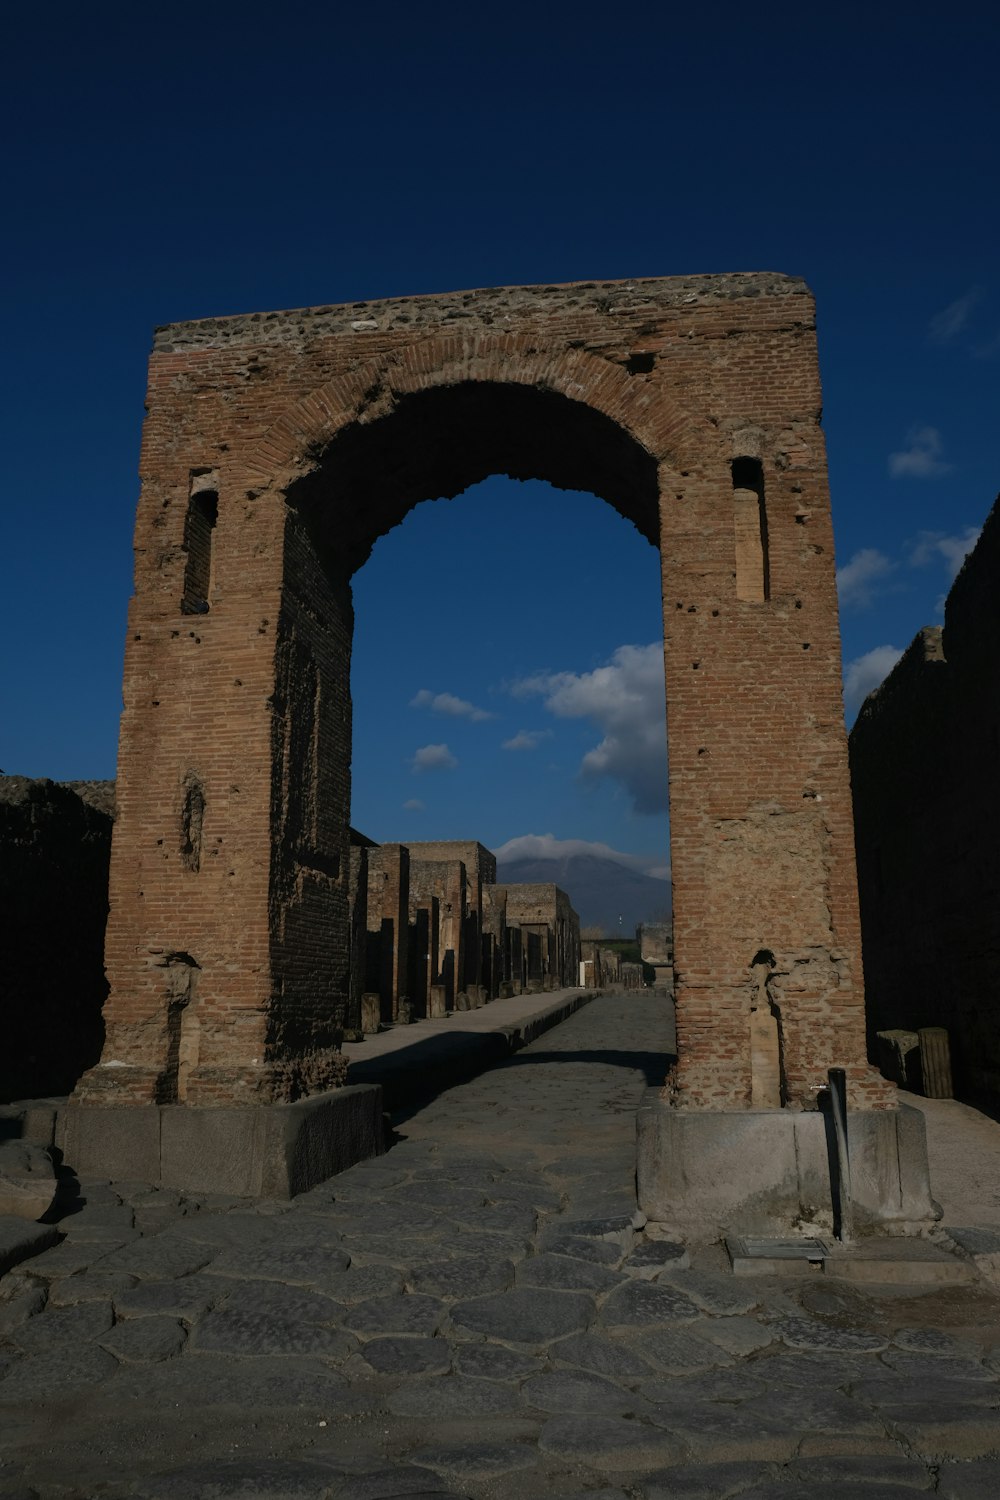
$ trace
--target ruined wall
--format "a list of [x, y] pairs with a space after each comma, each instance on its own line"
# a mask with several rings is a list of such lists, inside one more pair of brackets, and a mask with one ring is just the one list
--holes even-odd
[[864, 703], [850, 737], [869, 1030], [945, 1026], [950, 1032], [956, 1086], [968, 1095], [1000, 1100], [1000, 800], [997, 795], [1000, 733], [1000, 501], [947, 597], [944, 626], [923, 629], [885, 681]]
[[812, 298], [801, 281], [769, 272], [465, 292], [187, 323], [158, 330], [150, 363], [119, 761], [119, 814], [112, 865], [107, 1050], [76, 1093], [92, 1105], [180, 1098], [182, 1050], [186, 1098], [216, 1104], [287, 1098], [328, 1087], [337, 1069], [331, 1014], [345, 993], [349, 948], [350, 695], [351, 578], [376, 541], [423, 499], [455, 494], [494, 472], [600, 495], [662, 552], [679, 1055], [672, 1097], [692, 1108], [745, 1108], [752, 1096], [750, 1028], [761, 953], [770, 955], [768, 1002], [781, 1016], [788, 1103], [810, 1106], [831, 1062], [847, 1066], [854, 1105], [892, 1103], [864, 1062], [859, 928], [840, 686], [840, 654]]
[[0, 1101], [68, 1093], [84, 1069], [98, 1061], [104, 1033], [100, 1011], [107, 992], [103, 960], [103, 942], [108, 909], [107, 886], [114, 807], [114, 782], [57, 783], [14, 776], [0, 777], [0, 911], [3, 915], [3, 1039], [0, 1048]]

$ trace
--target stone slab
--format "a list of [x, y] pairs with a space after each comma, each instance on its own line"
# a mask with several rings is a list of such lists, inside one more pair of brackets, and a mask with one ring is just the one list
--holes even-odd
[[[796, 1112], [781, 1110], [688, 1111], [672, 1108], [655, 1089], [648, 1090], [637, 1116], [637, 1181], [640, 1207], [652, 1221], [667, 1223], [692, 1237], [714, 1239], [722, 1235], [780, 1235], [832, 1212], [830, 1121], [822, 1110]], [[920, 1112], [902, 1104], [896, 1110], [850, 1112], [848, 1130], [855, 1228], [872, 1232], [902, 1225], [933, 1224], [941, 1210], [931, 1197], [924, 1120]]]
[[381, 1154], [384, 1149], [381, 1090], [377, 1084], [357, 1084], [293, 1103], [245, 1108], [170, 1106], [102, 1107], [70, 1103], [60, 1114], [56, 1136], [65, 1161], [81, 1176], [100, 1176], [120, 1181], [138, 1181], [185, 1191], [229, 1193], [242, 1198], [291, 1198], [358, 1162]]

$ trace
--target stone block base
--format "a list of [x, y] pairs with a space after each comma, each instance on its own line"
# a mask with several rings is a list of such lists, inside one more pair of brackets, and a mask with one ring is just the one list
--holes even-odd
[[[756, 1110], [717, 1112], [677, 1109], [650, 1089], [637, 1116], [637, 1178], [639, 1206], [652, 1222], [664, 1222], [695, 1238], [716, 1239], [720, 1234], [786, 1235], [805, 1225], [832, 1228], [836, 1159], [832, 1123], [825, 1111]], [[854, 1112], [847, 1116], [855, 1233], [867, 1234], [934, 1222], [942, 1213], [931, 1197], [923, 1115], [910, 1107]]]
[[212, 1108], [181, 1105], [100, 1106], [71, 1103], [60, 1112], [56, 1139], [65, 1163], [82, 1178], [141, 1181], [157, 1186], [197, 1192], [216, 1192], [251, 1197], [291, 1198], [355, 1163], [384, 1152], [381, 1088], [377, 1085], [353, 1085], [288, 1104]]

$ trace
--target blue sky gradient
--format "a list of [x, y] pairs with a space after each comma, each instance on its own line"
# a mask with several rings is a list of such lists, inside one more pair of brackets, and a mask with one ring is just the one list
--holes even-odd
[[[992, 4], [631, 6], [507, 5], [500, 13], [442, 4], [346, 8], [305, 4], [54, 5], [5, 16], [5, 337], [0, 767], [64, 779], [113, 775], [146, 359], [153, 325], [192, 317], [492, 285], [770, 268], [804, 276], [817, 298], [834, 516], [844, 587], [844, 640], [853, 700], [923, 624], [936, 620], [951, 574], [1000, 487], [996, 442], [999, 360], [997, 9]], [[650, 809], [641, 717], [625, 700], [645, 682], [641, 652], [659, 636], [657, 554], [601, 501], [495, 478], [455, 501], [419, 506], [357, 575], [355, 821], [375, 838], [474, 836], [495, 847], [528, 833], [606, 843], [651, 867], [664, 864], [665, 814]], [[456, 765], [413, 769], [417, 751], [441, 744]], [[488, 719], [432, 704], [440, 693], [479, 708]], [[386, 647], [398, 627], [413, 641], [409, 661]], [[412, 630], [422, 599], [445, 625]]]

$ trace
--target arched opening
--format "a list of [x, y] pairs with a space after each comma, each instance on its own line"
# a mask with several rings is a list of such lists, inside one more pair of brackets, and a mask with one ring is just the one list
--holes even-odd
[[[406, 520], [420, 502], [459, 495], [492, 476], [546, 482], [527, 486], [527, 505], [539, 505], [557, 489], [578, 507], [597, 495], [640, 533], [633, 541], [647, 554], [660, 543], [657, 462], [632, 436], [600, 411], [544, 388], [469, 382], [403, 397], [383, 416], [355, 421], [312, 457], [310, 471], [288, 486], [285, 607], [279, 656], [307, 654], [320, 676], [307, 696], [292, 690], [285, 695], [286, 745], [301, 737], [301, 720], [312, 713], [317, 819], [331, 837], [339, 820], [342, 846], [351, 823], [350, 774], [352, 743], [350, 664], [354, 623], [353, 578], [378, 540]], [[392, 906], [369, 913], [369, 948], [384, 949], [386, 926], [394, 932], [396, 991], [418, 990], [417, 1013], [431, 1013], [435, 979], [444, 987], [449, 1008], [466, 987], [480, 988], [485, 967], [482, 927], [459, 933], [466, 897], [438, 881], [408, 918], [414, 935], [434, 908], [439, 912], [440, 952], [432, 955], [430, 941], [415, 939], [418, 954], [407, 954], [402, 935], [409, 914]], [[463, 576], [423, 558], [412, 616], [390, 610], [391, 628], [382, 650], [412, 657], [423, 667], [413, 691], [434, 698], [433, 641], [476, 629], [477, 616], [490, 609], [497, 585], [486, 559], [471, 555]], [[303, 986], [301, 959], [288, 939], [306, 903], [319, 899], [329, 906], [328, 928], [350, 926], [354, 897], [349, 879], [321, 892], [318, 873], [329, 866], [333, 847], [319, 836], [313, 858], [290, 837], [287, 796], [277, 808], [276, 848], [285, 851], [278, 882], [288, 910], [272, 955], [287, 999]], [[662, 618], [656, 553], [648, 584], [660, 694], [658, 746], [666, 747], [662, 708]], [[334, 983], [353, 1016], [363, 1009], [358, 977], [334, 958]], [[528, 967], [518, 966], [524, 982], [545, 982], [549, 960], [536, 953]], [[425, 829], [426, 838], [484, 838], [480, 827]], [[382, 733], [398, 739], [397, 704], [384, 703]], [[483, 552], [504, 512], [495, 505], [481, 538]], [[613, 616], [615, 587], [630, 589], [626, 576], [607, 589], [600, 605]], [[606, 638], [606, 659], [619, 647], [649, 646], [615, 638], [612, 630]], [[358, 854], [341, 852], [342, 867], [358, 879]], [[593, 650], [587, 662], [536, 662], [536, 666], [596, 666]], [[387, 848], [379, 854], [378, 890], [385, 888]], [[399, 857], [392, 855], [391, 891], [400, 878]], [[381, 982], [370, 962], [363, 989]], [[446, 744], [423, 747], [453, 761]], [[576, 609], [594, 608], [595, 600], [576, 598]], [[394, 834], [398, 842], [414, 835], [403, 828]], [[525, 525], [523, 504], [514, 525]], [[666, 793], [665, 754], [660, 788]], [[378, 843], [388, 836], [380, 819]], [[462, 508], [478, 502], [463, 494]], [[565, 931], [557, 917], [552, 930]]]

